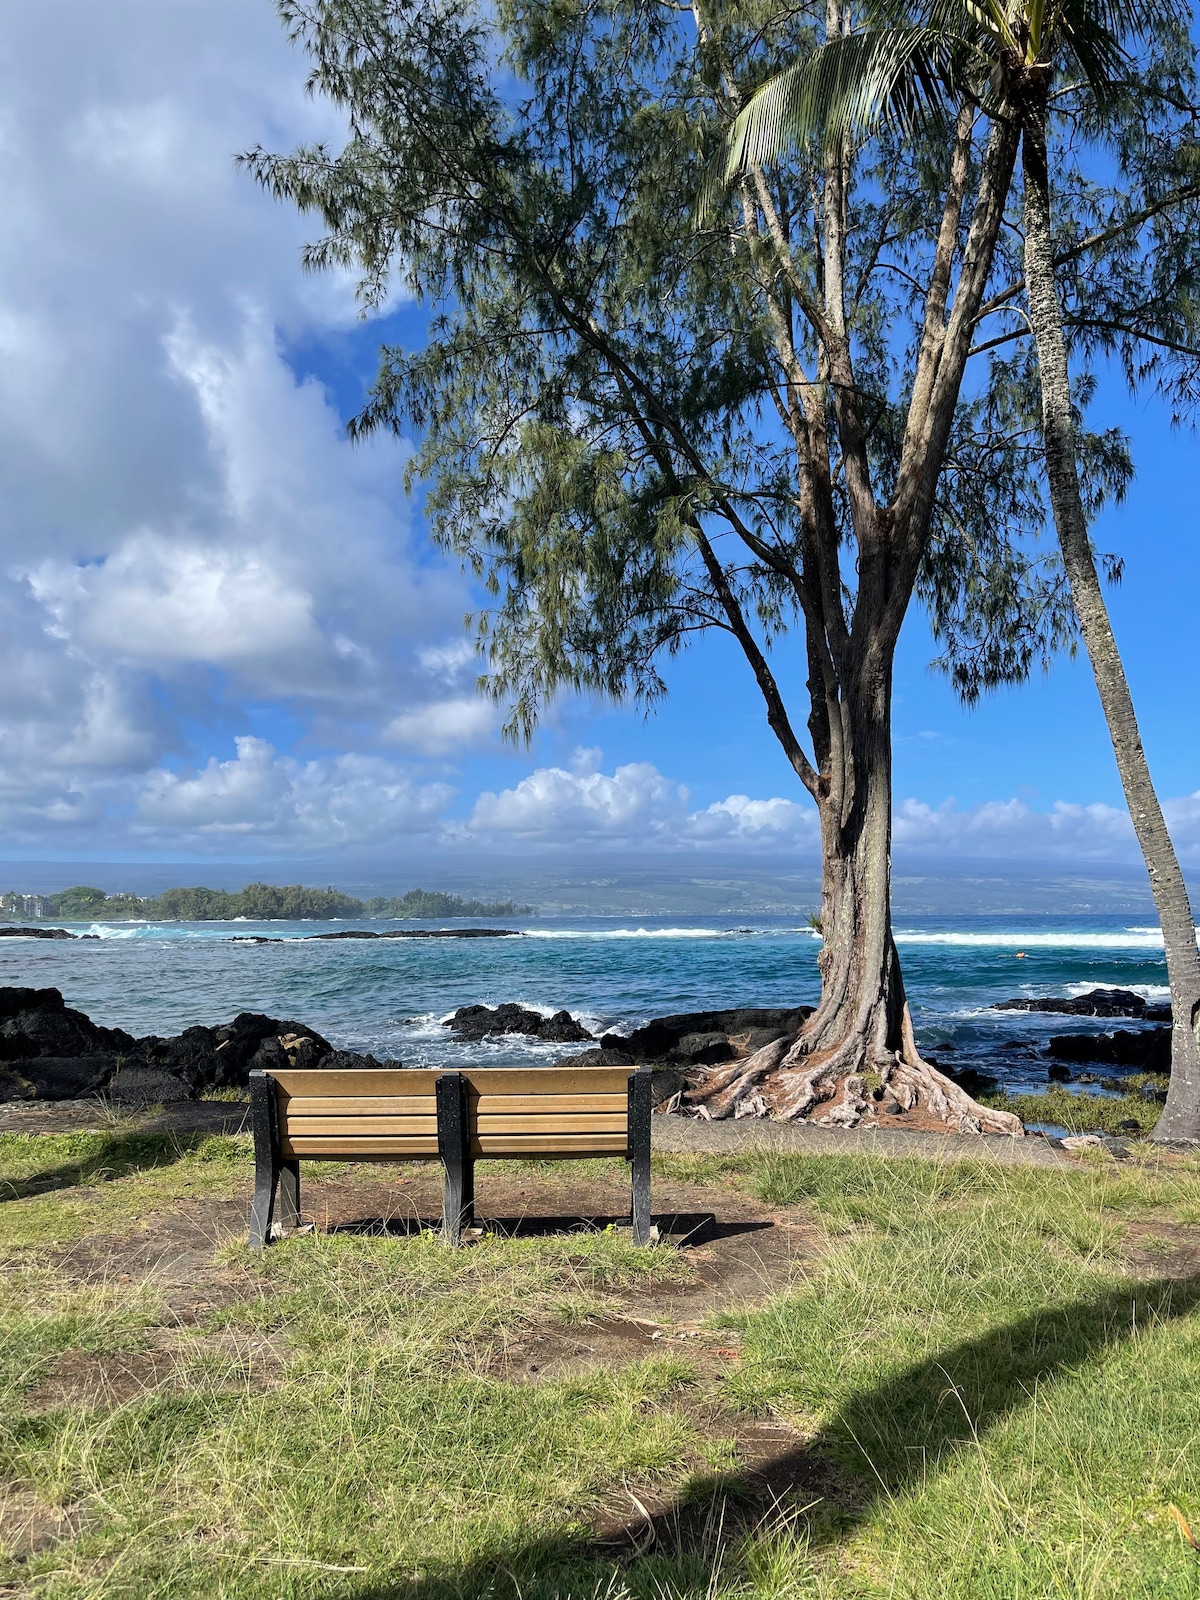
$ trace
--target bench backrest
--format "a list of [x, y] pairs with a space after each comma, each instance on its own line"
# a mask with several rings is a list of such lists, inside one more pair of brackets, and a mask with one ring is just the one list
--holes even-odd
[[436, 1082], [441, 1073], [435, 1070], [397, 1069], [287, 1071], [270, 1072], [276, 1086], [280, 1151], [285, 1158], [421, 1159], [438, 1157]]
[[567, 1068], [536, 1067], [519, 1069], [491, 1068], [467, 1069], [460, 1072], [466, 1087], [469, 1152], [476, 1157], [561, 1158], [627, 1154], [629, 1145], [629, 1067], [597, 1067]]
[[[475, 1157], [562, 1158], [628, 1154], [629, 1148], [629, 1068], [586, 1067], [574, 1068], [471, 1068], [461, 1073], [466, 1093], [469, 1151]], [[288, 1070], [270, 1073], [276, 1084], [280, 1152], [285, 1158], [418, 1159], [438, 1156], [437, 1070], [367, 1069], [359, 1071]]]

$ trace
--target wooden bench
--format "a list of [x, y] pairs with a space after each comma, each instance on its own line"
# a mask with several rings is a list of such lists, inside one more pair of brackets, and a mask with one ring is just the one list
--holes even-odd
[[299, 1224], [299, 1160], [440, 1160], [444, 1168], [443, 1237], [458, 1245], [463, 1227], [474, 1222], [474, 1167], [477, 1159], [577, 1159], [619, 1155], [632, 1161], [632, 1236], [638, 1245], [651, 1240], [649, 1165], [652, 1105], [650, 1068], [534, 1068], [449, 1071], [406, 1069], [251, 1072], [250, 1085], [256, 1168], [249, 1234], [252, 1247], [268, 1243], [278, 1201], [279, 1222], [285, 1227]]

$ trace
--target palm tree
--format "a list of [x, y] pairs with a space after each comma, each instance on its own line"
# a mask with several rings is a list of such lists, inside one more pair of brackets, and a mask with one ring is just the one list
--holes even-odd
[[[1055, 271], [1047, 139], [1054, 69], [1066, 65], [1088, 86], [1101, 112], [1131, 75], [1122, 39], [1146, 34], [1159, 22], [1179, 21], [1170, 1], [1155, 9], [1132, 0], [934, 0], [925, 19], [915, 22], [884, 0], [859, 32], [837, 36], [763, 85], [733, 123], [698, 206], [707, 211], [727, 179], [813, 137], [840, 149], [887, 121], [911, 124], [946, 119], [951, 108], [975, 98], [1019, 122], [1024, 190], [1025, 298], [1038, 356], [1047, 482], [1063, 562], [1112, 742], [1129, 812], [1148, 872], [1163, 933], [1173, 1012], [1171, 1073], [1168, 1097], [1153, 1137], [1165, 1141], [1200, 1139], [1200, 955], [1188, 892], [1148, 768], [1132, 700], [1099, 580], [1080, 485], [1079, 459], [1062, 308]], [[1179, 191], [1179, 198], [1195, 198], [1195, 184]]]

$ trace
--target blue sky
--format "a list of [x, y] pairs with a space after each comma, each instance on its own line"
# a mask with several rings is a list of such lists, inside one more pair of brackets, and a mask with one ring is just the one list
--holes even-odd
[[[6, 227], [0, 240], [0, 695], [0, 859], [242, 861], [279, 878], [294, 864], [411, 860], [427, 878], [494, 854], [533, 861], [635, 850], [663, 859], [812, 860], [814, 817], [772, 740], [742, 659], [720, 640], [705, 641], [669, 668], [670, 697], [648, 722], [627, 710], [561, 705], [528, 752], [500, 747], [494, 710], [476, 698], [459, 619], [473, 598], [462, 574], [436, 556], [401, 488], [405, 447], [387, 439], [354, 449], [341, 431], [370, 377], [380, 336], [419, 339], [421, 316], [401, 305], [382, 323], [357, 323], [349, 282], [305, 277], [297, 261], [307, 224], [258, 192], [230, 163], [235, 149], [339, 135], [332, 113], [302, 96], [303, 62], [286, 44], [267, 0], [16, 1], [1, 52]], [[902, 638], [895, 683], [897, 856], [953, 864], [976, 859], [1120, 864], [1137, 860], [1087, 662], [1061, 660], [1050, 675], [964, 711], [928, 664], [934, 649], [916, 608]], [[1186, 860], [1200, 866], [1200, 732], [1192, 614], [1198, 583], [1196, 440], [1171, 430], [1160, 406], [1105, 385], [1091, 419], [1132, 434], [1138, 473], [1126, 504], [1105, 514], [1098, 542], [1126, 557], [1125, 580], [1110, 598], [1155, 776]]]

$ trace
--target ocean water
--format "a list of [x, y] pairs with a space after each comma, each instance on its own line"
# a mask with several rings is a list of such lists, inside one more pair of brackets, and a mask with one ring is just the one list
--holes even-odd
[[[554, 1060], [572, 1050], [517, 1037], [471, 1045], [457, 1042], [442, 1022], [459, 1005], [513, 1001], [547, 1012], [566, 1007], [593, 1033], [627, 1030], [661, 1014], [739, 1006], [790, 1006], [818, 999], [817, 936], [793, 917], [665, 919], [570, 918], [505, 921], [520, 937], [482, 940], [316, 940], [312, 935], [353, 925], [341, 923], [129, 923], [70, 925], [97, 938], [73, 941], [0, 939], [0, 985], [54, 986], [97, 1022], [139, 1033], [171, 1034], [193, 1023], [218, 1024], [247, 1009], [305, 1023], [338, 1045], [419, 1066]], [[1126, 917], [964, 917], [900, 919], [896, 932], [919, 1045], [944, 1065], [971, 1065], [994, 1074], [1014, 1093], [1046, 1085], [1045, 1044], [1051, 1034], [1113, 1027], [1090, 1019], [994, 1011], [994, 1002], [1011, 997], [1077, 994], [1097, 986], [1129, 987], [1153, 1002], [1168, 998], [1160, 932]], [[234, 938], [263, 933], [282, 942], [254, 945]], [[374, 931], [413, 925], [372, 922]]]

